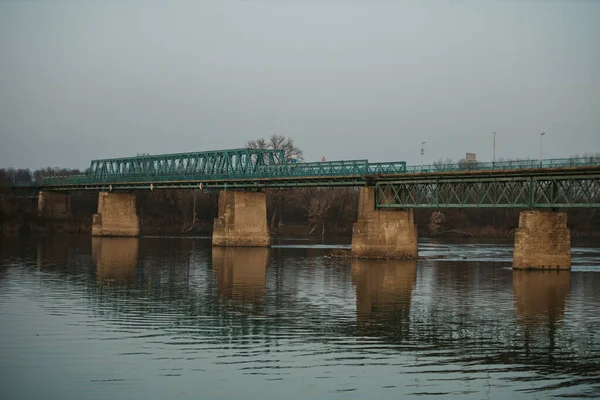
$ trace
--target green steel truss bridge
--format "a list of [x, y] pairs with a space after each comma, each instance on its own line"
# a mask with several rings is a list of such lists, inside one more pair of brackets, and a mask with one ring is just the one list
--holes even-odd
[[14, 183], [11, 187], [39, 191], [102, 191], [180, 189], [201, 189], [211, 191], [226, 189], [252, 190], [271, 188], [348, 186], [353, 187], [371, 186], [375, 188], [377, 208], [453, 208], [474, 207], [497, 208], [505, 207], [526, 208], [600, 207], [600, 158], [579, 158], [498, 162], [470, 162], [454, 164], [407, 166], [405, 162], [391, 162], [371, 163], [366, 160], [355, 160], [324, 162], [293, 163], [286, 159], [282, 150], [241, 149], [93, 160], [86, 173], [79, 175], [46, 177], [36, 183]]

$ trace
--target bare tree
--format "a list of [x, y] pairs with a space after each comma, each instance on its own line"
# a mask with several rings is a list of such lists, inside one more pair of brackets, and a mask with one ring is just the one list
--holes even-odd
[[572, 159], [580, 158], [584, 158], [586, 162], [593, 163], [600, 163], [600, 153], [584, 153], [581, 155], [577, 154], [570, 157]]
[[[190, 194], [180, 190], [179, 195], [180, 208], [182, 209], [183, 215], [183, 222], [181, 232], [183, 234], [190, 232], [194, 228], [197, 217], [196, 206], [197, 194], [197, 190], [192, 190], [192, 197]], [[186, 209], [189, 208], [189, 203], [192, 202], [192, 207], [190, 219], [186, 219]]]
[[2, 173], [0, 173], [0, 177], [5, 184], [13, 183], [18, 182], [31, 182], [32, 178], [32, 172], [28, 169], [19, 169], [9, 168], [7, 169], [2, 169]]
[[73, 169], [54, 167], [48, 167], [42, 168], [34, 171], [33, 176], [34, 180], [39, 181], [43, 179], [43, 178], [56, 176], [57, 177], [65, 177], [73, 175], [78, 175], [82, 172], [78, 169]]
[[327, 222], [327, 217], [336, 197], [336, 192], [335, 188], [308, 188], [302, 190], [299, 200], [303, 202], [305, 211], [307, 215], [310, 228], [311, 226], [310, 234], [320, 225], [322, 229], [321, 236], [323, 239]]
[[440, 234], [443, 230], [445, 223], [446, 215], [442, 212], [436, 209], [431, 215], [429, 219], [429, 223], [428, 225], [431, 235], [435, 236]]
[[455, 166], [456, 165], [452, 158], [448, 158], [444, 159], [441, 158], [439, 159], [433, 163], [433, 165], [437, 170], [441, 170], [442, 171]]
[[[254, 149], [266, 149], [283, 150], [285, 161], [289, 163], [294, 155], [298, 162], [304, 162], [303, 151], [295, 145], [294, 140], [290, 137], [286, 137], [282, 135], [274, 134], [267, 138], [260, 138], [246, 142], [246, 147]], [[268, 212], [270, 215], [270, 228], [276, 227], [277, 220], [281, 225], [282, 205], [290, 201], [290, 194], [288, 190], [281, 189], [273, 190], [268, 188], [265, 192], [267, 196], [267, 204], [270, 206]]]
[[259, 139], [247, 141], [246, 144], [247, 147], [253, 149], [266, 149], [270, 148], [267, 142], [264, 138], [259, 138]]
[[301, 162], [304, 161], [303, 151], [296, 146], [294, 140], [290, 137], [286, 137], [282, 135], [274, 134], [267, 139], [261, 138], [246, 142], [246, 147], [254, 149], [266, 149], [283, 150], [285, 159], [286, 162], [290, 162], [292, 158], [292, 154], [296, 156], [297, 161]]

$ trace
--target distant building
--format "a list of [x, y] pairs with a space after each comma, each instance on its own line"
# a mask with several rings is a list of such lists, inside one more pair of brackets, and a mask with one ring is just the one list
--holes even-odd
[[476, 153], [466, 153], [466, 157], [465, 158], [466, 162], [472, 163], [476, 162]]

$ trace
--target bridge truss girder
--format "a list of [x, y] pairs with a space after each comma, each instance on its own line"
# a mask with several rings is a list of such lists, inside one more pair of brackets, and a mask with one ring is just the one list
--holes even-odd
[[555, 208], [600, 207], [600, 173], [562, 174], [556, 173], [547, 175], [482, 177], [442, 177], [396, 181], [381, 181], [376, 184], [376, 208], [391, 208]]
[[262, 166], [284, 164], [285, 159], [283, 150], [241, 148], [239, 149], [157, 155], [97, 160], [92, 161], [86, 177], [89, 181], [99, 180], [105, 178], [117, 178], [123, 176], [146, 176], [147, 178], [158, 175], [225, 175], [248, 174], [254, 173]]

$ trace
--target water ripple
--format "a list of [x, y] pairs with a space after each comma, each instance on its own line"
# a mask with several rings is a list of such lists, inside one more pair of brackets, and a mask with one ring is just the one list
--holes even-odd
[[58, 237], [0, 246], [0, 384], [11, 399], [40, 398], [51, 392], [58, 398], [166, 398], [169, 391], [183, 398], [197, 398], [199, 386], [203, 396], [215, 398], [325, 398], [329, 396], [391, 398], [411, 396], [472, 398], [587, 397], [600, 397], [600, 249], [573, 248], [574, 266], [572, 273], [528, 274], [511, 271], [512, 246], [507, 243], [472, 243], [425, 241], [420, 244], [422, 255], [445, 256], [416, 262], [387, 261], [332, 260], [324, 257], [335, 245], [316, 245], [306, 242], [284, 244], [271, 249], [212, 249], [205, 238], [154, 238], [92, 242], [89, 237]]

